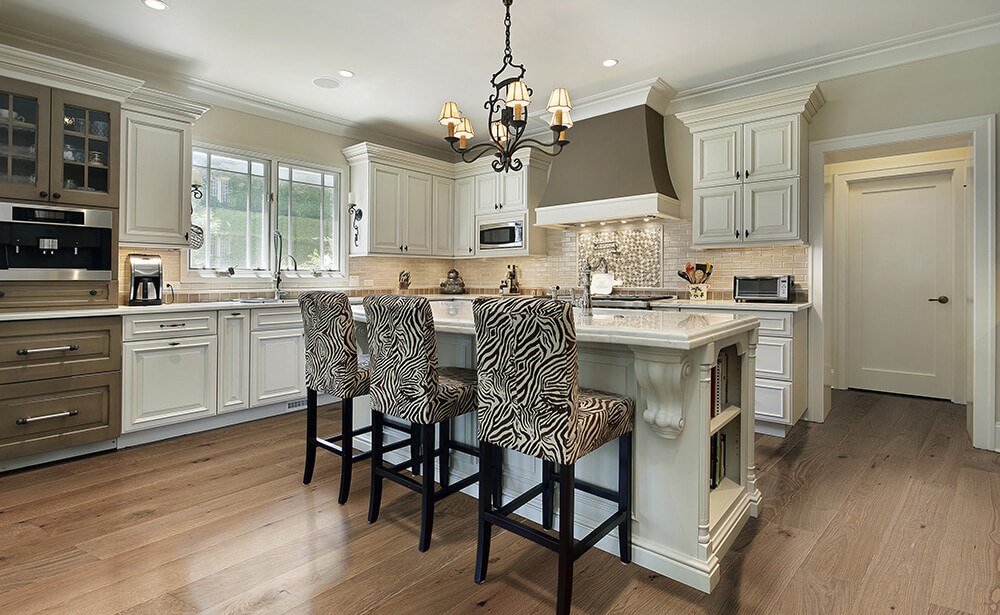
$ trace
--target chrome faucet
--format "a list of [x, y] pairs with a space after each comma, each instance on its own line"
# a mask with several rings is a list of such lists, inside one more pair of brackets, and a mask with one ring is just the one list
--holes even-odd
[[550, 288], [551, 298], [555, 300], [560, 299], [560, 296], [565, 297], [568, 293], [568, 301], [572, 304], [576, 305], [575, 290], [572, 286], [566, 289], [567, 292], [560, 295], [561, 286], [555, 285], [551, 285]]
[[[593, 315], [591, 288], [591, 276], [594, 270], [588, 258], [585, 263], [582, 269], [583, 279], [583, 301], [582, 310], [584, 315]], [[603, 273], [608, 273], [609, 267], [606, 258], [602, 257], [596, 262], [596, 267], [600, 267]]]
[[282, 280], [281, 273], [281, 264], [286, 258], [290, 258], [293, 262], [294, 268], [297, 272], [297, 260], [289, 253], [283, 255], [283, 236], [280, 231], [276, 229], [273, 233], [274, 261], [274, 268], [272, 272], [274, 283], [274, 300], [279, 301], [283, 293], [287, 294], [287, 291], [280, 291], [280, 285]]

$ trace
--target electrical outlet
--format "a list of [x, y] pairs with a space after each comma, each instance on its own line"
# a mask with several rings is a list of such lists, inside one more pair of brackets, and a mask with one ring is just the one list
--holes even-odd
[[367, 287], [373, 287], [374, 285], [374, 281], [370, 279], [365, 279], [364, 282], [364, 286]]
[[360, 282], [358, 281], [360, 280], [359, 276], [349, 276], [349, 286], [354, 287], [359, 286]]

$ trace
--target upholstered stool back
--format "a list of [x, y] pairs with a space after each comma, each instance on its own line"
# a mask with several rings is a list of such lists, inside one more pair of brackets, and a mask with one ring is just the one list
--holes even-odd
[[476, 333], [478, 365], [478, 437], [492, 444], [558, 463], [570, 463], [577, 444], [578, 376], [576, 336], [571, 303], [543, 298], [492, 298], [476, 298], [473, 308]]
[[371, 397], [373, 410], [414, 422], [425, 424], [436, 422], [434, 412], [438, 404], [439, 391], [438, 362], [433, 316], [429, 302], [425, 297], [393, 295], [369, 295], [364, 298], [371, 363]]
[[368, 394], [368, 374], [364, 366], [359, 366], [354, 323], [347, 295], [339, 292], [311, 291], [298, 296], [304, 324], [306, 364], [306, 386], [318, 392], [346, 398]]

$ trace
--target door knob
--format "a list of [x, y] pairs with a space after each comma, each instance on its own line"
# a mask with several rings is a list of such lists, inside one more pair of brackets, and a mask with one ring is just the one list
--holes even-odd
[[948, 296], [942, 295], [936, 298], [931, 298], [927, 300], [930, 302], [937, 302], [943, 304], [947, 304], [950, 300]]

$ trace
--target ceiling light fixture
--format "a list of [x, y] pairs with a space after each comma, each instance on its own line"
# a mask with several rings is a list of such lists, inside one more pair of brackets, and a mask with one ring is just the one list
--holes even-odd
[[618, 65], [619, 61], [617, 59], [611, 58], [610, 58], [603, 60], [602, 65], [609, 68]]
[[354, 72], [349, 70], [343, 69], [338, 72], [338, 74], [342, 77], [347, 78], [351, 78], [355, 76]]
[[319, 88], [328, 89], [334, 89], [340, 87], [341, 83], [340, 81], [332, 77], [325, 76], [321, 76], [313, 79], [313, 84]]
[[[506, 36], [506, 45], [501, 68], [491, 76], [490, 82], [495, 91], [485, 102], [484, 107], [488, 112], [489, 141], [469, 147], [466, 141], [476, 135], [468, 118], [463, 118], [455, 102], [444, 102], [438, 122], [447, 127], [448, 133], [445, 139], [456, 153], [460, 153], [464, 162], [472, 163], [488, 153], [496, 157], [491, 164], [495, 172], [518, 171], [522, 168], [522, 161], [514, 155], [522, 149], [534, 149], [552, 156], [558, 155], [568, 143], [565, 133], [573, 125], [569, 113], [572, 108], [567, 90], [563, 88], [555, 88], [550, 95], [546, 109], [554, 114], [549, 125], [553, 135], [552, 142], [544, 143], [532, 138], [523, 138], [527, 122], [527, 108], [531, 101], [532, 89], [527, 86], [523, 80], [526, 70], [523, 64], [514, 64], [511, 48], [510, 37], [511, 20], [510, 9], [513, 0], [501, 0], [506, 8], [505, 24]], [[510, 76], [502, 77], [504, 72], [509, 72]]]
[[169, 7], [164, 0], [142, 0], [143, 4], [149, 8], [159, 11], [166, 11]]

